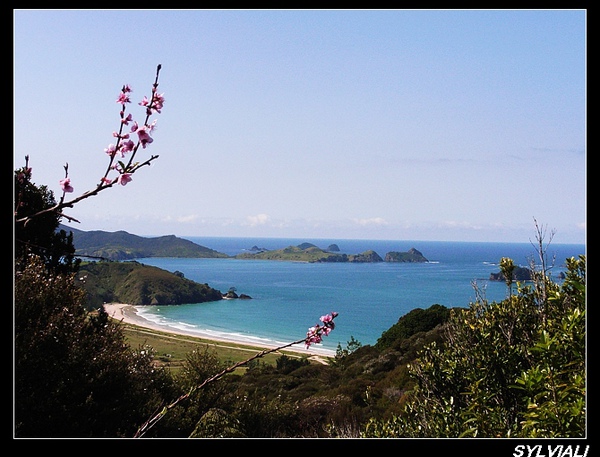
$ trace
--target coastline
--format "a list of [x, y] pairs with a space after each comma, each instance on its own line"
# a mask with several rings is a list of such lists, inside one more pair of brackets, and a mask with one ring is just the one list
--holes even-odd
[[[245, 346], [254, 347], [259, 351], [267, 349], [274, 349], [280, 346], [265, 344], [260, 345], [242, 340], [237, 340], [234, 338], [217, 337], [197, 331], [187, 331], [183, 329], [177, 329], [166, 326], [156, 324], [146, 319], [138, 313], [137, 309], [134, 305], [119, 303], [111, 303], [109, 304], [104, 304], [104, 309], [110, 317], [121, 322], [138, 326], [162, 332], [185, 336], [190, 336], [216, 343], [224, 343], [237, 344]], [[329, 350], [313, 346], [307, 350], [304, 346], [294, 345], [281, 350], [318, 357], [334, 357], [336, 352]]]

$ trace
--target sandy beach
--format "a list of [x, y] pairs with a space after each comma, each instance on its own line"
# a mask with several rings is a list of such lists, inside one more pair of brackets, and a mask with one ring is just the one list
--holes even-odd
[[[206, 335], [196, 331], [188, 331], [181, 329], [176, 329], [161, 325], [156, 324], [139, 315], [135, 306], [127, 304], [115, 303], [104, 304], [104, 309], [110, 317], [119, 321], [162, 332], [185, 336], [190, 336], [217, 343], [231, 343], [240, 344], [245, 346], [256, 347], [257, 351], [276, 348], [278, 346], [261, 345], [257, 345], [243, 341], [238, 341], [234, 339], [221, 338], [217, 338], [212, 335]], [[283, 350], [318, 357], [331, 357], [335, 356], [335, 352], [330, 350], [320, 348], [314, 345], [307, 349], [302, 345], [296, 345], [287, 347]]]

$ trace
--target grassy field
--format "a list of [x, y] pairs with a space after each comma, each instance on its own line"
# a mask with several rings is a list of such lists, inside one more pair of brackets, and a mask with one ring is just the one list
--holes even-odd
[[[263, 350], [260, 348], [234, 343], [217, 342], [189, 336], [171, 334], [130, 324], [122, 323], [127, 343], [135, 350], [145, 346], [151, 346], [154, 350], [157, 365], [164, 366], [176, 373], [181, 368], [187, 354], [193, 351], [203, 351], [207, 349], [212, 352], [224, 363], [231, 365], [248, 359]], [[304, 358], [309, 358], [308, 355], [283, 350], [267, 354], [259, 359], [261, 363], [275, 365], [277, 359], [283, 354], [289, 357]], [[324, 359], [312, 357], [310, 362], [324, 363]], [[246, 370], [243, 366], [238, 371]]]

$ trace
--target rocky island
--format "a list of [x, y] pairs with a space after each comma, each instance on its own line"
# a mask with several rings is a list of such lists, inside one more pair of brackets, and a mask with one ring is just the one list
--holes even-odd
[[311, 243], [303, 243], [297, 246], [289, 246], [282, 249], [247, 252], [236, 255], [235, 258], [244, 259], [281, 260], [315, 263], [334, 262], [367, 263], [384, 262], [399, 262], [422, 263], [428, 262], [421, 252], [413, 248], [406, 252], [388, 252], [383, 259], [379, 254], [372, 250], [368, 250], [362, 253], [356, 254], [351, 254], [339, 253], [339, 247], [336, 245], [330, 245], [328, 249], [324, 250]]

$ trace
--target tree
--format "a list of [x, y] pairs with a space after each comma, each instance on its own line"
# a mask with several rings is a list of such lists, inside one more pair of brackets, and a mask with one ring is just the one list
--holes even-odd
[[[32, 171], [29, 165], [29, 156], [25, 157], [25, 166], [15, 171], [15, 205], [14, 209], [15, 219], [15, 253], [16, 269], [21, 268], [21, 262], [25, 262], [29, 254], [34, 254], [41, 258], [47, 269], [59, 273], [67, 273], [71, 271], [76, 271], [80, 261], [74, 259], [73, 232], [68, 235], [64, 230], [56, 231], [61, 220], [60, 215], [55, 212], [46, 212], [47, 209], [54, 207], [56, 203], [53, 192], [43, 185], [38, 187], [31, 181]], [[34, 214], [39, 214], [39, 216], [29, 219]]]

